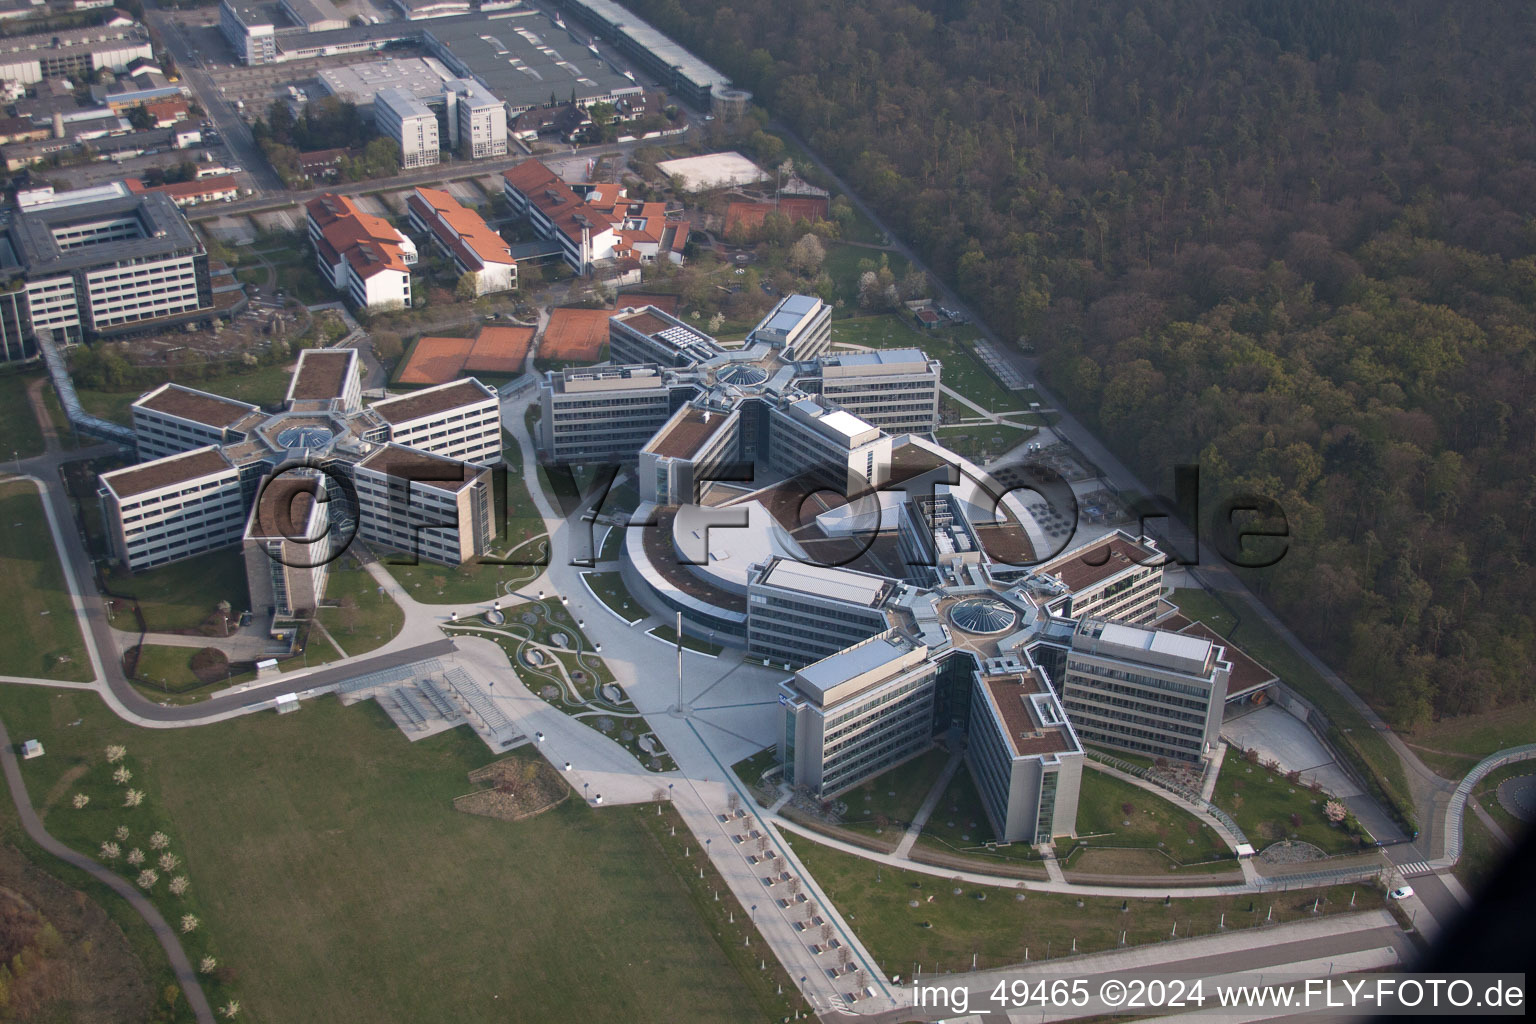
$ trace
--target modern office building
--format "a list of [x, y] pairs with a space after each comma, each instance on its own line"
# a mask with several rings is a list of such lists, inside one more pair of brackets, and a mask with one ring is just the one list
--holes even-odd
[[[431, 561], [454, 564], [486, 551], [492, 520], [489, 467], [500, 456], [501, 424], [496, 393], [471, 377], [363, 406], [357, 351], [347, 348], [302, 351], [280, 410], [274, 412], [170, 383], [145, 394], [131, 407], [143, 463], [102, 475], [99, 496], [117, 560], [132, 572], [246, 541], [246, 559], [288, 552], [292, 566], [250, 571], [253, 590], [271, 598], [253, 603], [253, 610], [292, 615], [324, 587], [323, 570], [304, 575], [320, 546], [356, 533], [371, 542]], [[300, 492], [310, 493], [320, 511], [301, 509]]]
[[889, 478], [892, 449], [892, 438], [878, 428], [841, 409], [831, 409], [818, 400], [806, 397], [775, 406], [769, 411], [772, 431], [765, 461], [772, 468], [787, 475], [801, 477], [824, 484], [845, 495], [855, 495], [878, 488]]
[[239, 62], [246, 65], [273, 64], [278, 58], [274, 5], [241, 0], [222, 0], [220, 7], [220, 31]]
[[325, 279], [357, 308], [373, 310], [409, 308], [412, 304], [410, 267], [417, 262], [418, 254], [414, 243], [382, 218], [361, 212], [348, 197], [328, 193], [306, 202], [308, 233], [316, 252], [317, 265]]
[[490, 469], [390, 443], [378, 448], [356, 465], [354, 478], [359, 508], [359, 537], [386, 550], [403, 551], [425, 560], [454, 566], [488, 552], [493, 529], [493, 501]]
[[374, 102], [375, 123], [379, 133], [393, 139], [400, 149], [400, 167], [405, 170], [434, 166], [440, 161], [441, 146], [437, 116], [428, 105], [409, 92], [399, 89], [382, 89], [376, 94]]
[[655, 364], [607, 364], [595, 367], [569, 368], [547, 374], [540, 388], [539, 450], [544, 461], [557, 464], [622, 462], [634, 458], [672, 414], [671, 390], [665, 377]]
[[984, 664], [973, 672], [966, 759], [995, 836], [1006, 842], [1049, 843], [1055, 836], [1074, 835], [1084, 753], [1072, 726], [1039, 669], [1026, 665], [1016, 658], [1005, 658]]
[[891, 434], [933, 432], [939, 423], [941, 364], [915, 348], [825, 355], [818, 359], [819, 373], [797, 379], [796, 384]]
[[1117, 530], [1064, 553], [1032, 569], [1032, 576], [1053, 578], [1060, 585], [1061, 595], [1053, 604], [1054, 613], [1073, 618], [1096, 617], [1132, 623], [1149, 623], [1158, 617], [1162, 586], [1162, 569], [1168, 558], [1150, 542]]
[[143, 395], [129, 407], [140, 460], [152, 460], [212, 445], [221, 446], [244, 441], [250, 430], [266, 418], [260, 407], [169, 382]]
[[814, 296], [792, 294], [783, 296], [748, 336], [748, 343], [764, 343], [781, 352], [785, 361], [807, 361], [821, 355], [830, 344], [831, 307]]
[[902, 585], [882, 576], [847, 569], [802, 563], [792, 560], [775, 558], [749, 572], [747, 655], [771, 664], [802, 665], [834, 654], [889, 628], [887, 610]]
[[507, 155], [508, 149], [508, 124], [505, 104], [473, 78], [459, 78], [447, 82], [443, 94], [446, 103], [450, 136], [450, 147], [465, 159], [482, 159]]
[[965, 757], [995, 836], [1002, 842], [1049, 843], [1054, 837], [1074, 834], [1083, 753], [1072, 727], [1039, 670], [1015, 655], [978, 661], [968, 653], [938, 653], [909, 633], [892, 628], [854, 644], [800, 669], [779, 685], [781, 707], [780, 752], [785, 782], [820, 799], [831, 799], [928, 749], [938, 739], [961, 729], [967, 738]]
[[408, 217], [412, 227], [429, 238], [454, 263], [460, 274], [473, 274], [476, 296], [511, 290], [518, 286], [518, 269], [507, 242], [476, 213], [463, 207], [447, 192], [418, 186], [407, 198]]
[[0, 326], [9, 335], [13, 329], [25, 340], [46, 329], [63, 342], [112, 337], [211, 319], [215, 314], [206, 250], [170, 197], [159, 193], [134, 193], [120, 182], [64, 194], [42, 189], [21, 198], [0, 241], [0, 289], [25, 294], [25, 307], [14, 305], [15, 325]]
[[100, 495], [114, 558], [133, 573], [228, 546], [240, 540], [248, 513], [238, 469], [218, 447], [211, 445], [100, 475]]
[[1063, 703], [1078, 732], [1085, 740], [1150, 756], [1193, 762], [1202, 759], [1217, 742], [1231, 669], [1223, 647], [1206, 638], [1093, 618], [1082, 618], [1070, 640], [1061, 694]]
[[315, 612], [323, 595], [332, 556], [332, 525], [327, 515], [324, 479], [318, 471], [298, 471], [262, 479], [243, 536], [243, 550], [252, 610], [270, 608], [277, 619]]
[[725, 353], [725, 349], [709, 335], [652, 306], [636, 310], [625, 309], [609, 319], [610, 358], [615, 363], [651, 363], [664, 367], [684, 367], [712, 359]]
[[355, 348], [333, 349], [306, 349], [301, 351], [284, 400], [285, 408], [291, 411], [346, 414], [356, 412], [362, 408], [361, 393], [362, 364]]
[[370, 409], [387, 424], [389, 439], [396, 444], [428, 453], [487, 467], [500, 460], [502, 449], [500, 399], [496, 391], [473, 378], [467, 378], [374, 403]]

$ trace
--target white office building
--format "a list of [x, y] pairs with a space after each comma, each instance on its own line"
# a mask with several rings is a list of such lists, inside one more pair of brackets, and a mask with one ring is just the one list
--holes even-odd
[[508, 130], [505, 104], [475, 80], [459, 78], [445, 82], [444, 93], [451, 135], [450, 147], [467, 159], [482, 159], [507, 155], [508, 149]]
[[791, 294], [783, 297], [748, 336], [748, 343], [765, 343], [782, 352], [785, 360], [806, 361], [821, 355], [830, 344], [831, 307], [814, 296]]
[[238, 468], [216, 446], [210, 446], [100, 475], [100, 495], [114, 555], [120, 563], [135, 572], [238, 543], [244, 531], [247, 511]]
[[842, 353], [820, 356], [818, 374], [796, 380], [799, 386], [819, 393], [824, 399], [891, 434], [932, 432], [939, 425], [941, 364], [915, 348], [857, 353]]
[[412, 94], [400, 89], [384, 89], [377, 92], [374, 103], [375, 123], [380, 133], [394, 140], [400, 148], [400, 166], [404, 170], [433, 166], [440, 161], [439, 124], [435, 113], [423, 102]]
[[1061, 699], [1079, 734], [1088, 742], [1130, 750], [1144, 755], [1193, 762], [1205, 756], [1218, 740], [1231, 669], [1223, 647], [1205, 638], [1086, 617], [1078, 622], [1067, 654]]
[[370, 408], [388, 425], [390, 441], [451, 459], [487, 466], [500, 460], [502, 449], [499, 393], [474, 378], [466, 378], [375, 403]]
[[654, 364], [628, 365], [607, 364], [591, 367], [575, 367], [549, 373], [540, 386], [539, 446], [544, 460], [561, 464], [631, 461], [669, 419], [671, 392], [664, 376]]
[[273, 63], [278, 60], [276, 29], [270, 5], [252, 3], [245, 0], [222, 0], [220, 7], [220, 31], [241, 64], [250, 65]]
[[208, 446], [233, 444], [245, 440], [250, 429], [265, 418], [259, 407], [168, 382], [140, 397], [130, 407], [139, 456], [143, 460], [152, 460]]
[[355, 465], [354, 480], [359, 506], [359, 536], [384, 550], [404, 552], [425, 560], [453, 566], [488, 552], [493, 528], [493, 503], [489, 469], [389, 443]]

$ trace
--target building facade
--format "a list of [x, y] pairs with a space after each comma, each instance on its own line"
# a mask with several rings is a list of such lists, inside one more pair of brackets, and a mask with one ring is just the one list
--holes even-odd
[[243, 533], [247, 510], [238, 468], [214, 445], [101, 475], [99, 492], [115, 559], [133, 573], [238, 543]]
[[441, 160], [439, 126], [436, 114], [424, 103], [411, 93], [398, 89], [383, 89], [376, 94], [374, 102], [375, 123], [380, 133], [394, 140], [400, 149], [400, 167], [405, 170], [434, 166]]
[[370, 409], [388, 425], [388, 436], [393, 443], [429, 453], [482, 466], [489, 466], [501, 460], [502, 444], [499, 394], [472, 377], [374, 403]]
[[1093, 618], [1079, 620], [1067, 653], [1061, 699], [1079, 733], [1088, 741], [1156, 757], [1192, 762], [1202, 759], [1218, 740], [1231, 666], [1222, 647], [1204, 638]]
[[545, 461], [560, 464], [618, 462], [633, 459], [672, 414], [671, 391], [659, 368], [653, 364], [606, 365], [550, 372], [540, 384], [539, 398], [542, 412], [539, 427], [539, 448]]
[[429, 238], [452, 261], [460, 274], [472, 274], [477, 296], [515, 289], [518, 285], [518, 267], [505, 240], [476, 213], [463, 207], [447, 192], [418, 186], [407, 199], [408, 216], [412, 227]]

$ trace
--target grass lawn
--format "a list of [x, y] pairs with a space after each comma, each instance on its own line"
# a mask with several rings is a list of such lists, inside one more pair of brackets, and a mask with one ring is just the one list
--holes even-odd
[[332, 563], [327, 577], [326, 597], [341, 602], [341, 607], [318, 609], [317, 618], [345, 649], [348, 655], [353, 656], [374, 650], [391, 640], [403, 628], [404, 613], [388, 594], [382, 593], [371, 575], [351, 555]]
[[614, 614], [630, 624], [646, 617], [648, 613], [642, 605], [635, 599], [625, 586], [619, 572], [583, 572], [581, 576], [596, 595]]
[[[1211, 801], [1232, 816], [1258, 851], [1277, 840], [1293, 837], [1311, 843], [1331, 854], [1354, 852], [1359, 848], [1346, 828], [1329, 823], [1324, 813], [1326, 794], [1311, 792], [1305, 785], [1289, 783], [1285, 776], [1239, 759], [1229, 759], [1224, 765]], [[1299, 816], [1300, 824], [1293, 823], [1292, 814]]]
[[16, 456], [25, 458], [40, 454], [44, 451], [43, 435], [27, 394], [27, 387], [44, 376], [37, 373], [10, 373], [0, 376], [0, 440], [0, 457], [9, 458]]
[[1351, 892], [1356, 892], [1356, 911], [1382, 906], [1384, 898], [1372, 888], [1343, 886], [1266, 895], [1178, 899], [1165, 908], [1163, 898], [1129, 900], [1126, 912], [1120, 899], [1031, 892], [1021, 901], [1017, 890], [964, 884], [958, 897], [952, 880], [876, 864], [793, 835], [790, 844], [874, 956], [890, 972], [909, 977], [916, 962], [925, 974], [968, 970], [974, 954], [978, 968], [986, 969], [1022, 962], [1027, 954], [1031, 961], [1068, 954], [1075, 938], [1078, 953], [1116, 948], [1122, 930], [1131, 946], [1167, 939], [1176, 926], [1178, 937], [1216, 933], [1223, 912], [1228, 931], [1262, 924], [1272, 902], [1275, 923], [1309, 917], [1314, 899], [1323, 898], [1320, 913], [1348, 912]]
[[[682, 645], [685, 649], [707, 655], [716, 656], [723, 652], [724, 646], [696, 638], [685, 633], [682, 637]], [[672, 625], [662, 624], [647, 631], [648, 635], [660, 640], [673, 647], [677, 645], [678, 635], [676, 630]]]
[[[1219, 601], [1204, 590], [1176, 589], [1173, 600], [1188, 618], [1200, 620], [1224, 637], [1230, 636], [1236, 644], [1327, 715], [1333, 726], [1332, 737], [1347, 756], [1353, 754], [1363, 775], [1373, 782], [1390, 811], [1394, 811], [1416, 829], [1414, 808], [1403, 765], [1386, 740], [1365, 719], [1363, 715], [1260, 619], [1255, 610], [1242, 599], [1227, 594]], [[1234, 636], [1234, 613], [1241, 615], [1241, 621]]]
[[[1529, 743], [1536, 737], [1536, 701], [1440, 721], [1405, 733], [1405, 737], [1413, 745], [1463, 756], [1466, 760], [1460, 775], [1447, 777], [1458, 778], [1483, 758], [1500, 750]], [[1433, 755], [1423, 752], [1427, 764]]]
[[[673, 854], [654, 837], [652, 806], [593, 809], [576, 800], [516, 825], [455, 812], [450, 801], [472, 788], [465, 774], [494, 758], [467, 728], [410, 743], [372, 701], [345, 709], [330, 697], [306, 703], [298, 715], [257, 715], [188, 730], [141, 730], [115, 719], [93, 694], [4, 689], [0, 693], [10, 728], [42, 740], [49, 756], [25, 763], [25, 778], [35, 801], [90, 785], [111, 788], [101, 751], [111, 742], [126, 744], [146, 806], [128, 810], [103, 797], [81, 812], [58, 799], [44, 817], [50, 831], [77, 848], [94, 851], [111, 828], [127, 821], [139, 835], [151, 823], [167, 832], [183, 861], [202, 926], [189, 944], [194, 958], [209, 949], [234, 971], [244, 1021], [275, 1022], [302, 1018], [329, 1022], [623, 1020], [778, 1020], [791, 1009], [766, 997], [774, 980], [760, 981], [730, 951], [742, 944], [700, 909], [708, 897], [691, 889]], [[88, 774], [72, 785], [60, 780], [82, 766]]]
[[779, 764], [777, 745], [773, 744], [733, 764], [732, 770], [742, 782], [749, 786], [756, 785], [763, 774]]
[[1160, 849], [1179, 862], [1197, 862], [1232, 856], [1231, 852], [1217, 833], [1194, 815], [1165, 799], [1095, 768], [1089, 764], [1083, 769], [1077, 816], [1077, 830], [1081, 843], [1095, 849], [1102, 847]]
[[278, 667], [280, 672], [286, 672], [314, 667], [342, 660], [342, 653], [318, 630], [311, 628], [303, 647], [294, 654], [280, 661]]
[[[139, 655], [134, 675], [140, 681], [152, 684], [146, 688], [151, 692], [157, 692], [154, 683], [178, 692], [204, 685], [193, 672], [190, 662], [198, 648], [145, 644], [139, 648]], [[223, 675], [215, 683], [220, 686], [227, 685]]]
[[29, 481], [0, 484], [0, 522], [12, 524], [0, 534], [0, 574], [6, 579], [9, 598], [0, 604], [0, 634], [6, 638], [0, 648], [0, 674], [86, 682], [93, 674], [38, 492]]
[[1000, 860], [1039, 862], [1039, 854], [1027, 843], [1002, 844], [990, 849], [985, 845], [996, 841], [969, 768], [963, 764], [957, 770], [940, 798], [917, 840], [917, 845], [945, 855], [967, 855], [979, 857], [977, 870], [986, 870], [989, 862]]
[[935, 432], [938, 441], [962, 456], [975, 462], [981, 463], [1000, 456], [1020, 444], [1033, 438], [1038, 432], [1038, 427], [1018, 427], [1000, 424], [978, 424], [941, 428]]
[[941, 748], [934, 747], [843, 794], [840, 798], [849, 806], [842, 825], [860, 831], [872, 831], [876, 828], [900, 831], [910, 824], [941, 773], [950, 753]]
[[1490, 816], [1513, 838], [1518, 837], [1529, 825], [1506, 810], [1498, 800], [1497, 791], [1500, 784], [1509, 779], [1536, 774], [1536, 760], [1526, 760], [1505, 765], [1491, 772], [1473, 788], [1473, 792]]
[[545, 524], [531, 498], [525, 481], [522, 450], [511, 435], [503, 431], [503, 460], [506, 465], [506, 493], [501, 525], [494, 544], [512, 547], [546, 534]]
[[250, 604], [244, 558], [239, 547], [209, 553], [134, 574], [115, 569], [107, 577], [108, 588], [114, 596], [135, 598], [144, 617], [145, 628], [151, 632], [196, 631], [210, 618], [218, 615], [219, 601], [229, 602], [232, 622]]
[[1454, 874], [1471, 895], [1475, 897], [1511, 851], [1500, 843], [1470, 808], [1466, 811], [1462, 832], [1462, 850], [1460, 858], [1454, 867]]
[[[478, 561], [450, 567], [426, 562], [408, 563], [409, 556], [385, 554], [380, 556], [380, 562], [417, 602], [460, 606], [462, 614], [474, 614], [473, 606], [488, 606], [499, 594], [504, 595], [507, 583], [515, 586], [537, 575], [539, 569], [529, 566], [496, 564]], [[540, 556], [542, 550], [524, 549], [530, 559]]]

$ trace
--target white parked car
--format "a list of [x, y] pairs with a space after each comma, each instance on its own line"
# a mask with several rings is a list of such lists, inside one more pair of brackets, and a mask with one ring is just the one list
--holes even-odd
[[1411, 886], [1404, 885], [1391, 891], [1388, 897], [1394, 900], [1404, 900], [1413, 896], [1415, 892]]

